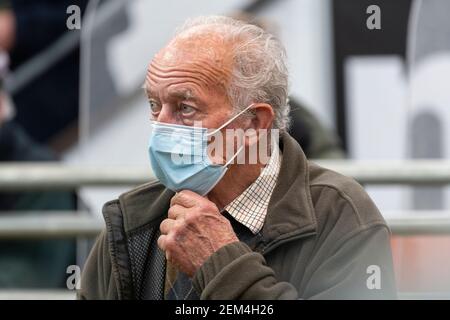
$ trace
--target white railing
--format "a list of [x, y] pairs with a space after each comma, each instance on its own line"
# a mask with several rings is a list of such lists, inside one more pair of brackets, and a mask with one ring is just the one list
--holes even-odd
[[[0, 239], [8, 239], [45, 238], [96, 237], [104, 227], [104, 221], [83, 213], [73, 212], [55, 212], [50, 214], [48, 212], [34, 212], [16, 213], [0, 212]], [[411, 235], [418, 234], [427, 235], [450, 234], [450, 212], [446, 211], [413, 211], [399, 213], [385, 212], [386, 221], [394, 235]]]
[[[33, 163], [19, 164], [15, 163], [7, 164], [0, 165], [0, 190], [10, 190], [78, 188], [84, 186], [102, 186], [135, 185], [147, 182], [153, 178], [150, 167], [96, 166], [77, 166], [58, 163]], [[332, 161], [317, 161], [318, 164], [351, 177], [364, 184], [397, 184], [420, 185], [437, 185], [450, 184], [450, 161], [415, 160], [411, 161], [370, 161], [334, 160]]]
[[[153, 179], [152, 173], [148, 167], [120, 167], [70, 166], [59, 163], [36, 164], [32, 163], [23, 164], [11, 163], [0, 165], [0, 192], [35, 190], [62, 189], [76, 189], [87, 186], [131, 186], [144, 183]], [[366, 162], [341, 160], [343, 161], [316, 161], [321, 165], [356, 179], [363, 184], [370, 184], [441, 185], [450, 185], [450, 161], [404, 161], [400, 162], [382, 161], [372, 161]], [[85, 237], [94, 238], [104, 227], [103, 220], [94, 217], [85, 212], [51, 212], [4, 213], [0, 213], [0, 239], [6, 239], [78, 237]], [[413, 211], [409, 212], [383, 212], [393, 235], [442, 234], [450, 235], [450, 212], [444, 211]], [[68, 290], [2, 290], [0, 294], [0, 299], [75, 299], [75, 292]], [[399, 297], [403, 299], [448, 299], [450, 295], [431, 293], [399, 293]]]
[[[0, 191], [38, 190], [49, 189], [75, 189], [85, 186], [101, 186], [138, 185], [154, 179], [149, 167], [135, 167], [79, 166], [67, 165], [59, 163], [28, 163], [24, 164], [12, 163], [0, 164]], [[321, 165], [346, 175], [351, 176], [363, 184], [397, 184], [420, 185], [441, 185], [450, 184], [450, 161], [433, 161], [427, 160], [401, 161], [359, 161], [339, 160], [337, 161], [316, 161]], [[19, 215], [19, 214], [0, 214], [0, 238], [13, 237], [56, 237], [95, 236], [101, 229], [104, 223], [86, 214], [74, 213], [70, 214], [64, 213], [46, 213]], [[420, 212], [414, 211], [407, 214], [390, 214], [384, 213], [386, 217], [396, 217], [386, 219], [394, 234], [450, 234], [450, 212]]]
[[58, 212], [48, 211], [40, 212], [0, 212], [0, 239], [5, 238], [9, 239], [16, 238], [24, 239], [31, 238], [45, 238], [94, 237], [98, 235], [104, 226], [104, 221], [91, 216], [86, 213], [72, 212]]

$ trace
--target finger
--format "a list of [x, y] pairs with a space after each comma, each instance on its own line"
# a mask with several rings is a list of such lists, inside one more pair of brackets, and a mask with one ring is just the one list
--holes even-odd
[[166, 260], [171, 262], [171, 256], [170, 251], [165, 251], [165, 254]]
[[160, 223], [160, 228], [161, 234], [165, 235], [169, 233], [169, 231], [173, 229], [175, 225], [176, 221], [177, 220], [169, 219], [171, 218], [163, 220], [161, 224]]
[[189, 190], [183, 190], [179, 192], [173, 197], [172, 197], [170, 205], [172, 206], [176, 204], [180, 205], [186, 208], [194, 207], [198, 202], [204, 200], [205, 198], [196, 193], [193, 192]]
[[158, 238], [157, 243], [158, 246], [161, 250], [166, 251], [166, 243], [167, 235], [162, 235]]
[[179, 219], [184, 216], [185, 216], [186, 212], [186, 208], [180, 205], [177, 204], [169, 208], [168, 213], [168, 218], [171, 219], [175, 220]]

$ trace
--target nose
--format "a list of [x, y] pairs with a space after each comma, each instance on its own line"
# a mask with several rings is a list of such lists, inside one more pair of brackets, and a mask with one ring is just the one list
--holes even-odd
[[177, 124], [177, 120], [173, 111], [169, 105], [165, 104], [163, 105], [162, 105], [161, 109], [156, 119], [159, 122], [171, 124]]

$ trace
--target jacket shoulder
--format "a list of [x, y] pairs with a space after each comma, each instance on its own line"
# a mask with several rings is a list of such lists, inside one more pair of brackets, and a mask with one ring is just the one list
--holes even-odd
[[153, 180], [138, 186], [123, 193], [119, 196], [119, 199], [124, 198], [132, 199], [137, 197], [141, 197], [144, 194], [148, 194], [148, 192], [161, 192], [165, 187], [161, 184], [159, 180]]
[[103, 207], [103, 214], [106, 221], [111, 216], [117, 215], [117, 209], [119, 209], [125, 232], [129, 232], [142, 226], [155, 219], [159, 218], [165, 211], [165, 205], [169, 203], [170, 199], [174, 193], [166, 188], [157, 180], [153, 180], [123, 193], [116, 199], [107, 202]]
[[120, 204], [122, 200], [127, 201], [137, 201], [142, 200], [143, 195], [148, 195], [149, 191], [150, 193], [157, 192], [161, 192], [165, 187], [157, 180], [153, 180], [146, 183], [135, 187], [122, 193], [116, 198], [106, 202], [103, 206], [103, 212], [107, 212], [110, 210], [114, 210]]
[[352, 178], [343, 175], [310, 162], [309, 166], [310, 180], [309, 184], [312, 198], [316, 208], [316, 215], [319, 215], [318, 220], [338, 220], [343, 221], [347, 228], [358, 229], [363, 229], [378, 225], [387, 225], [376, 205], [361, 185]]

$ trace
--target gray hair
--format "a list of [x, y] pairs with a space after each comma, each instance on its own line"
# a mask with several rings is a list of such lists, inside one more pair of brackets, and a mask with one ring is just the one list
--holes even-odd
[[[216, 31], [226, 40], [229, 40], [232, 45], [233, 70], [230, 83], [227, 89], [228, 97], [237, 112], [254, 102], [266, 103], [272, 106], [275, 116], [273, 127], [283, 131], [288, 129], [290, 121], [289, 115], [290, 109], [288, 102], [288, 74], [285, 49], [278, 39], [258, 26], [223, 16], [206, 16], [189, 19], [177, 32], [176, 36], [188, 30], [198, 33]], [[189, 30], [198, 27], [203, 27], [196, 30]]]

